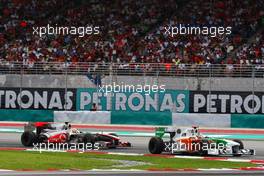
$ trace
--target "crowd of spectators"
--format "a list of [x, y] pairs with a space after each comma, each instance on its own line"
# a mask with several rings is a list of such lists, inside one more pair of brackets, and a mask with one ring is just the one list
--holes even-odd
[[236, 53], [236, 59], [238, 64], [255, 64], [260, 65], [264, 64], [264, 58], [263, 60], [264, 54], [264, 30], [263, 32], [258, 34], [252, 39], [253, 41], [249, 43], [244, 43], [239, 49]]
[[[112, 1], [102, 1], [98, 0], [90, 1], [70, 1], [64, 0], [54, 1], [16, 0], [14, 1], [4, 0], [1, 3], [0, 31], [1, 35], [0, 40], [0, 59], [7, 61], [22, 61], [30, 66], [35, 62], [78, 62], [95, 62], [124, 61], [129, 62], [133, 56], [132, 51], [136, 53], [136, 45], [138, 37], [148, 31], [151, 26], [156, 24], [159, 19], [162, 19], [165, 11], [174, 10], [176, 4], [173, 0], [165, 3], [161, 0], [153, 1], [132, 1], [128, 0], [111, 2]], [[99, 36], [86, 36], [82, 38], [70, 35], [48, 35], [41, 37], [32, 34], [32, 27], [48, 25], [46, 24], [61, 26], [83, 26], [90, 25], [99, 26], [101, 32]], [[25, 20], [27, 27], [21, 27], [21, 22]]]
[[[148, 56], [155, 55], [155, 59], [159, 59], [158, 61], [186, 63], [209, 64], [216, 63], [220, 64], [234, 62], [238, 58], [228, 58], [234, 50], [243, 44], [247, 44], [247, 39], [254, 35], [259, 29], [264, 15], [264, 11], [263, 9], [264, 5], [263, 1], [254, 0], [252, 1], [235, 1], [231, 0], [227, 1], [208, 1], [199, 0], [195, 1], [191, 1], [176, 15], [171, 18], [166, 19], [164, 23], [159, 26], [159, 27], [148, 34], [141, 43], [146, 46], [144, 49], [149, 51]], [[212, 37], [204, 35], [179, 35], [176, 37], [172, 37], [169, 35], [164, 35], [164, 30], [163, 26], [174, 26], [178, 24], [189, 24], [192, 26], [200, 25], [205, 26], [221, 26], [225, 27], [232, 26], [232, 35], [223, 35], [215, 37]], [[263, 55], [260, 54], [263, 60]]]
[[[89, 1], [81, 0], [72, 1], [66, 0], [49, 0], [45, 1], [29, 0], [1, 0], [0, 7], [0, 63], [12, 67], [12, 62], [22, 62], [27, 67], [34, 67], [35, 62], [60, 62], [62, 67], [75, 65], [79, 62], [92, 62], [103, 63], [112, 62], [121, 63], [124, 67], [130, 63], [168, 63], [178, 65], [181, 69], [187, 64], [203, 64], [208, 65], [216, 63], [220, 64], [225, 63], [229, 65], [236, 63], [241, 64], [264, 64], [263, 33], [255, 34], [264, 27], [264, 1], [260, 0], [241, 1], [233, 0], [223, 0], [219, 1], [207, 0], [188, 1], [184, 0], [170, 0], [165, 2], [161, 0], [152, 1], [148, 0], [143, 1], [121, 0], [116, 1], [94, 0]], [[220, 35], [213, 37], [202, 35], [188, 35], [171, 37], [164, 34], [164, 26], [172, 26], [179, 24], [184, 24], [210, 26], [232, 26], [232, 35]], [[46, 35], [42, 37], [32, 34], [32, 27], [44, 26], [48, 24], [62, 26], [82, 26], [91, 25], [100, 27], [100, 35], [89, 35], [82, 37], [71, 35]], [[170, 64], [164, 67], [169, 68]]]

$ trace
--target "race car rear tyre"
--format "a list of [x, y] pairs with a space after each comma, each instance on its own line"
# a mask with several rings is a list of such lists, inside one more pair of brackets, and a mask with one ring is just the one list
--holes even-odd
[[[240, 149], [238, 150], [240, 150], [244, 149], [244, 145], [242, 141], [237, 139], [235, 139], [232, 141], [239, 143], [240, 144], [239, 147], [234, 147], [236, 146], [232, 147], [233, 153], [236, 153], [236, 150]], [[233, 156], [241, 156], [241, 154], [233, 154]]]
[[164, 143], [162, 139], [158, 137], [152, 137], [149, 142], [148, 148], [149, 148], [150, 153], [155, 154], [161, 154], [164, 150]]
[[25, 133], [24, 131], [21, 137], [21, 141], [23, 145], [27, 147], [32, 146], [33, 146], [33, 142], [34, 144], [37, 140], [37, 137], [35, 133], [34, 132], [26, 131]]

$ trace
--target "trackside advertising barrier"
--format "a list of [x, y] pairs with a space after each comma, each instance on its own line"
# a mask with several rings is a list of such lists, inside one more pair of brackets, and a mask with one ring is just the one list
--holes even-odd
[[[181, 125], [196, 125], [212, 127], [228, 127], [251, 128], [264, 128], [264, 93], [260, 92], [238, 92], [216, 91], [207, 91], [167, 90], [164, 92], [150, 92], [149, 94], [132, 92], [104, 93], [92, 88], [68, 89], [36, 88], [0, 88], [0, 121], [63, 121], [68, 120], [77, 123], [121, 124], [160, 125], [170, 125], [174, 124]], [[93, 103], [97, 104], [98, 112], [90, 112]]]
[[140, 92], [142, 93], [134, 92], [125, 92], [107, 93], [99, 92], [95, 89], [91, 89], [87, 88], [88, 89], [77, 89], [77, 110], [90, 110], [93, 103], [96, 103], [100, 110], [109, 111], [116, 111], [139, 112], [179, 112], [181, 113], [189, 111], [189, 91], [171, 90], [167, 90], [164, 92], [155, 93], [151, 92], [150, 93]]
[[160, 112], [127, 112], [105, 111], [98, 111], [94, 112], [90, 111], [54, 111], [54, 122], [63, 122], [68, 121], [73, 123], [92, 124], [110, 124], [133, 125], [165, 125], [190, 126], [197, 125], [201, 127], [226, 128], [264, 128], [264, 116], [262, 115], [233, 114], [210, 114], [202, 113], [204, 114], [192, 113], [182, 113]]
[[68, 90], [55, 88], [54, 89], [48, 88], [0, 88], [0, 108], [8, 110], [8, 109], [31, 110], [76, 110], [76, 89], [66, 89]]
[[251, 93], [253, 92], [242, 92], [210, 91], [212, 92], [206, 91], [190, 91], [190, 95], [189, 99], [190, 105], [190, 113], [220, 113], [243, 114], [263, 114], [264, 112], [264, 94], [260, 92], [254, 92], [254, 94]]

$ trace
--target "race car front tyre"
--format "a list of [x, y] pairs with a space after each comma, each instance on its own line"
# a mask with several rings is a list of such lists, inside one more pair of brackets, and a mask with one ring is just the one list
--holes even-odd
[[34, 132], [26, 131], [25, 133], [24, 131], [21, 137], [21, 141], [24, 146], [28, 147], [33, 146], [33, 142], [34, 144], [37, 140], [37, 137], [35, 133]]
[[233, 152], [232, 150], [233, 153], [233, 156], [241, 156], [241, 154], [237, 154], [238, 151], [244, 149], [244, 145], [242, 141], [237, 139], [232, 140], [237, 143], [239, 143], [239, 146], [233, 146], [232, 148]]
[[240, 144], [239, 148], [240, 150], [244, 149], [244, 145], [242, 141], [237, 139], [235, 139], [232, 141], [239, 143]]
[[149, 142], [148, 148], [150, 152], [150, 153], [155, 154], [161, 154], [164, 150], [164, 143], [162, 139], [158, 137], [152, 137]]
[[202, 156], [208, 156], [208, 148], [210, 145], [208, 141], [209, 140], [202, 140], [200, 143], [200, 149], [199, 154]]
[[87, 133], [88, 134], [84, 134], [83, 138], [83, 142], [86, 146], [86, 144], [90, 144], [94, 145], [95, 141], [95, 138], [93, 134]]

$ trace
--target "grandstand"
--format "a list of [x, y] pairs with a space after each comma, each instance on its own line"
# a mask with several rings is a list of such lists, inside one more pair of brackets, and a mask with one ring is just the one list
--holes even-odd
[[[44, 2], [31, 0], [1, 0], [0, 9], [0, 53], [1, 67], [14, 68], [14, 62], [22, 62], [25, 68], [32, 68], [39, 63], [62, 62], [61, 67], [70, 67], [90, 62], [101, 64], [110, 62], [122, 65], [140, 63], [169, 63], [184, 70], [189, 65], [194, 68], [198, 65], [227, 64], [225, 69], [232, 70], [236, 68], [233, 64], [246, 65], [254, 65], [258, 68], [262, 68], [264, 53], [263, 33], [264, 23], [264, 2], [260, 0], [242, 1], [231, 0], [213, 1], [209, 0], [203, 1], [170, 0], [165, 3], [161, 0], [153, 1], [135, 1], [126, 0], [113, 2], [100, 0], [85, 1], [49, 0]], [[232, 26], [232, 35], [220, 35], [214, 38], [203, 35], [191, 35], [172, 37], [164, 35], [164, 26], [178, 24], [180, 23], [193, 25], [216, 26]], [[32, 27], [47, 25], [47, 24], [72, 26], [93, 25], [100, 26], [101, 34], [81, 37], [69, 35], [48, 35], [41, 37], [32, 34]]]

